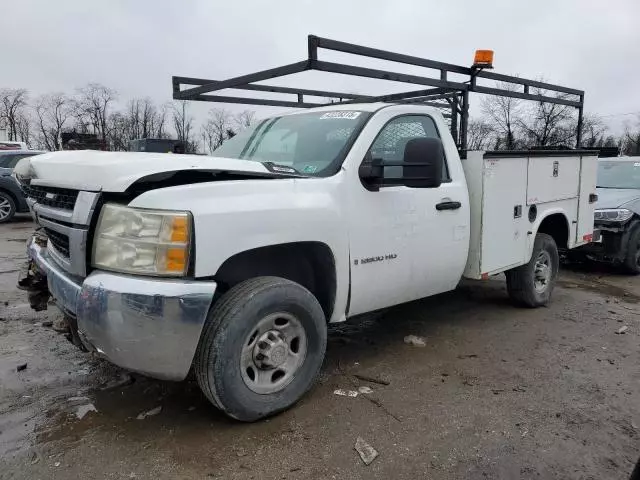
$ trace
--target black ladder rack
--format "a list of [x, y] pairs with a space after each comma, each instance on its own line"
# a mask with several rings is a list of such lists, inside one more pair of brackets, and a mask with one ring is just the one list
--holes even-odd
[[[225, 80], [216, 80], [176, 76], [172, 76], [173, 98], [177, 100], [191, 100], [223, 103], [303, 108], [355, 103], [382, 102], [407, 103], [420, 103], [445, 110], [445, 116], [450, 119], [452, 135], [461, 150], [466, 150], [469, 112], [469, 93], [474, 92], [570, 106], [578, 109], [577, 148], [581, 143], [581, 134], [583, 117], [584, 91], [518, 77], [494, 73], [480, 68], [460, 66], [309, 35], [308, 40], [308, 58], [302, 61]], [[310, 70], [314, 70], [423, 86], [421, 89], [386, 95], [361, 95], [351, 93], [265, 85], [256, 83]], [[437, 71], [438, 75], [428, 76], [416, 75], [318, 60], [318, 49], [331, 50], [355, 55], [428, 68]], [[227, 89], [276, 93], [295, 96], [295, 99], [271, 99], [217, 95], [210, 93]], [[481, 86], [477, 84], [478, 77], [521, 87], [520, 91], [509, 88]], [[448, 74], [455, 74], [467, 77], [464, 81], [451, 81]], [[531, 88], [549, 91], [553, 96], [531, 93]], [[307, 101], [306, 97], [325, 97], [325, 101]], [[326, 97], [340, 99], [336, 102], [326, 103]]]

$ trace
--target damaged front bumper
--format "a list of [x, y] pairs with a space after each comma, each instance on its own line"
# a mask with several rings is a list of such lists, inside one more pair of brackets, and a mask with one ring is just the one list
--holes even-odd
[[155, 279], [98, 271], [94, 271], [84, 279], [71, 276], [57, 265], [48, 255], [41, 242], [34, 236], [28, 243], [28, 255], [39, 275], [46, 276], [46, 285], [60, 309], [76, 321], [78, 335], [86, 348], [97, 352], [116, 365], [157, 378], [172, 380], [182, 380], [188, 374], [216, 288], [216, 283], [209, 281], [204, 282], [173, 279]]
[[596, 224], [596, 228], [600, 234], [597, 242], [594, 236], [594, 241], [578, 248], [576, 251], [581, 253], [597, 261], [617, 265], [622, 263], [627, 259], [630, 242], [630, 237], [635, 228], [640, 222], [634, 220], [626, 223], [609, 225], [603, 224]]

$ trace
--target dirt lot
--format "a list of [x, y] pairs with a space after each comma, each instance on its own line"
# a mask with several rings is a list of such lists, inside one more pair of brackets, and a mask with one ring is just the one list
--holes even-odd
[[[516, 309], [508, 303], [503, 280], [461, 286], [456, 292], [394, 308], [380, 316], [331, 328], [327, 360], [319, 383], [297, 407], [277, 417], [257, 424], [240, 424], [229, 420], [207, 404], [194, 382], [168, 383], [129, 374], [79, 351], [47, 325], [60, 315], [54, 307], [40, 314], [29, 311], [24, 293], [14, 289], [20, 263], [24, 260], [24, 242], [34, 226], [27, 218], [0, 227], [0, 374], [0, 479], [37, 479], [100, 478], [119, 479], [217, 478], [232, 479], [352, 479], [363, 478], [496, 479], [533, 478], [610, 479], [627, 478], [640, 453], [640, 280], [607, 271], [563, 271], [551, 306], [536, 310]], [[379, 458], [365, 467], [353, 447], [359, 436], [378, 450]], [[336, 388], [353, 389], [369, 385], [374, 393], [351, 398], [333, 394]], [[407, 346], [402, 339], [411, 334], [426, 337], [426, 347]], [[389, 386], [357, 380], [355, 373], [389, 380]], [[161, 406], [160, 413], [137, 420], [138, 415]], [[625, 334], [616, 333], [622, 326], [629, 326]]]

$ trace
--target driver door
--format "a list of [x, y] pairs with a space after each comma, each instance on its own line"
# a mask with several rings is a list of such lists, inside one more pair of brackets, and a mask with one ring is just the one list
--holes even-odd
[[[466, 264], [468, 241], [467, 227], [469, 211], [464, 177], [453, 180], [445, 158], [442, 184], [436, 188], [410, 188], [403, 185], [381, 186], [378, 191], [370, 191], [360, 185], [351, 188], [349, 193], [351, 284], [349, 316], [374, 310], [454, 289]], [[403, 161], [405, 144], [413, 138], [430, 137], [440, 138], [436, 123], [429, 115], [394, 115], [390, 108], [389, 118], [383, 120], [383, 126], [370, 147], [367, 156], [382, 159], [383, 163]], [[386, 167], [385, 178], [398, 178], [402, 176], [402, 167]], [[457, 203], [461, 205], [456, 208], [449, 208]]]

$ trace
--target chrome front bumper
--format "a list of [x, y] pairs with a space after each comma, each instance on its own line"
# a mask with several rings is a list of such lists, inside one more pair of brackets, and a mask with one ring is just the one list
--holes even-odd
[[76, 318], [80, 337], [87, 348], [94, 350], [116, 365], [157, 378], [172, 380], [182, 380], [188, 374], [216, 288], [216, 283], [170, 279], [154, 279], [97, 271], [82, 279], [70, 276], [55, 263], [43, 248], [30, 239], [28, 246], [28, 255], [47, 278], [48, 288], [59, 307], [66, 313]]

